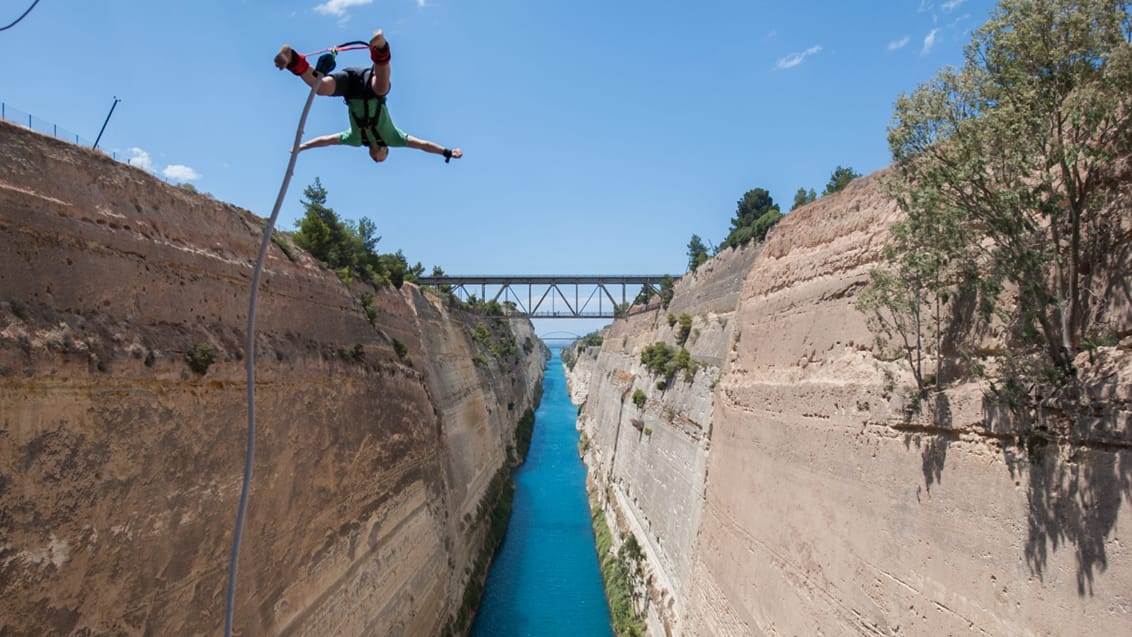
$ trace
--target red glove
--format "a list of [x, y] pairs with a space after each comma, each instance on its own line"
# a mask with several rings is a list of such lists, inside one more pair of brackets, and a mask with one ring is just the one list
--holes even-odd
[[291, 55], [291, 59], [286, 68], [297, 76], [302, 76], [310, 67], [304, 55], [296, 51], [292, 50]]
[[389, 64], [391, 57], [388, 42], [384, 47], [380, 48], [374, 47], [370, 47], [371, 60], [377, 65], [382, 66]]

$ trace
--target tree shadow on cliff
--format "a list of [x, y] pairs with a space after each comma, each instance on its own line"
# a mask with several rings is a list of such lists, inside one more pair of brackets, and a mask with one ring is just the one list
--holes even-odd
[[[921, 432], [917, 435], [907, 434], [904, 440], [906, 449], [913, 442], [921, 453], [921, 465], [926, 490], [930, 494], [933, 485], [942, 483], [942, 476], [946, 461], [949, 446], [959, 438], [959, 433], [951, 429], [952, 421], [952, 411], [946, 394], [939, 392], [922, 401], [920, 415], [924, 420], [918, 428]], [[906, 424], [911, 425], [913, 421], [913, 415], [909, 413], [906, 417]]]
[[984, 400], [984, 414], [993, 431], [1014, 440], [1003, 448], [1004, 459], [1016, 484], [1026, 479], [1028, 530], [1024, 553], [1028, 568], [1040, 579], [1044, 579], [1052, 552], [1071, 547], [1076, 557], [1078, 595], [1093, 595], [1095, 576], [1108, 568], [1106, 540], [1113, 531], [1124, 499], [1132, 503], [1132, 450], [1117, 439], [1104, 440], [1090, 432], [1101, 423], [1114, 421], [1111, 405], [1068, 414], [1063, 410], [1044, 408], [1022, 416], [988, 398]]

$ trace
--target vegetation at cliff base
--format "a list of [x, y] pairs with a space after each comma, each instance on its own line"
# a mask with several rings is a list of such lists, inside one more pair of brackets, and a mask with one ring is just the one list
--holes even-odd
[[[885, 265], [873, 272], [868, 288], [859, 297], [859, 306], [872, 316], [872, 326], [882, 343], [894, 341], [923, 392], [958, 374], [982, 374], [990, 379], [993, 393], [1007, 404], [1022, 408], [1052, 391], [1065, 397], [1077, 377], [1075, 357], [1109, 335], [1119, 318], [1105, 313], [1132, 246], [1119, 203], [1123, 171], [1132, 150], [1132, 24], [1127, 3], [1110, 0], [1003, 1], [966, 47], [963, 67], [942, 69], [935, 79], [898, 99], [888, 138], [897, 166], [885, 187], [907, 215], [893, 230]], [[1001, 333], [1002, 346], [988, 357], [980, 336], [993, 329]], [[944, 358], [964, 362], [954, 371], [943, 365]]]
[[510, 474], [511, 466], [503, 466], [496, 473], [484, 496], [479, 503], [474, 520], [466, 517], [466, 521], [477, 526], [487, 525], [481, 546], [463, 593], [461, 606], [455, 617], [450, 617], [444, 635], [463, 635], [481, 600], [483, 592], [483, 584], [492, 556], [505, 537], [514, 499], [515, 486]]
[[527, 408], [517, 423], [515, 435], [519, 461], [525, 459], [528, 453], [533, 436], [533, 431], [535, 423], [535, 413], [533, 409]]
[[635, 536], [630, 534], [616, 554], [612, 550], [613, 539], [604, 512], [600, 509], [591, 516], [607, 600], [611, 615], [613, 632], [618, 637], [637, 637], [644, 634], [644, 623], [634, 610], [635, 590], [642, 582], [642, 566], [643, 556]]

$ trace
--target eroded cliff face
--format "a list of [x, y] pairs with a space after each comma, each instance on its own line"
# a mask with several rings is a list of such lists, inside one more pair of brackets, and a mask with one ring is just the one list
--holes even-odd
[[[584, 456], [589, 472], [592, 500], [605, 510], [610, 524], [618, 526], [623, 536], [632, 531], [649, 560], [651, 582], [644, 594], [651, 602], [646, 607], [646, 619], [653, 635], [679, 629], [690, 597], [695, 539], [700, 526], [711, 434], [714, 392], [732, 336], [739, 289], [759, 250], [755, 246], [736, 251], [731, 249], [675, 284], [676, 294], [666, 310], [657, 303], [604, 329], [602, 347], [571, 348], [563, 356], [575, 360], [568, 374], [572, 400], [585, 404], [579, 415], [579, 425], [588, 441]], [[658, 342], [675, 349], [686, 347], [697, 367], [693, 374], [677, 373], [663, 388], [641, 362], [641, 350]], [[693, 321], [682, 345], [679, 323], [669, 324], [669, 313], [675, 319], [686, 313]], [[634, 391], [642, 391], [646, 399], [640, 407], [633, 400]]]
[[[228, 559], [242, 474], [246, 418], [243, 348], [249, 282], [264, 221], [242, 210], [167, 184], [102, 156], [0, 122], [0, 361], [0, 634], [217, 634], [222, 627]], [[531, 403], [547, 357], [540, 343], [500, 362], [486, 351], [487, 366], [472, 361], [483, 349], [468, 335], [477, 318], [447, 307], [410, 284], [373, 291], [376, 317], [367, 318], [360, 287], [348, 287], [302, 252], [271, 247], [257, 305], [256, 462], [239, 570], [235, 627], [245, 635], [438, 635], [453, 625], [489, 525], [489, 485], [509, 461], [516, 423]], [[191, 370], [185, 356], [201, 343], [213, 347], [215, 360], [203, 374]], [[514, 321], [496, 337], [534, 342], [530, 323]]]
[[[662, 313], [694, 312], [701, 337], [712, 320], [687, 299], [702, 299], [696, 279], [680, 282], [670, 309], [617, 322], [607, 329], [601, 352], [580, 355], [571, 379], [589, 377], [576, 388], [585, 404], [580, 419], [590, 441], [586, 456], [600, 501], [614, 503], [623, 514], [622, 532], [632, 531], [644, 547], [653, 586], [647, 598], [650, 633], [657, 635], [767, 635], [1126, 634], [1132, 631], [1132, 561], [1120, 521], [1132, 503], [1132, 355], [1129, 340], [1078, 359], [1093, 417], [1068, 446], [1045, 442], [1019, 447], [1018, 427], [984, 398], [984, 386], [974, 382], [952, 386], [920, 415], [909, 411], [901, 389], [912, 383], [902, 361], [882, 361], [854, 299], [876, 263], [897, 209], [878, 189], [876, 174], [786, 216], [742, 274], [732, 310], [712, 348], [688, 339], [693, 358], [711, 359], [707, 349], [718, 349], [718, 383], [712, 383], [712, 363], [689, 384], [677, 379], [662, 393], [639, 363], [644, 344], [668, 339]], [[1132, 331], [1127, 290], [1108, 302], [1119, 333]], [[630, 400], [634, 387], [649, 392], [642, 414]], [[718, 268], [739, 257], [734, 253], [716, 257], [705, 266]], [[681, 454], [656, 441], [682, 439]], [[633, 418], [642, 419], [648, 435], [633, 428]]]

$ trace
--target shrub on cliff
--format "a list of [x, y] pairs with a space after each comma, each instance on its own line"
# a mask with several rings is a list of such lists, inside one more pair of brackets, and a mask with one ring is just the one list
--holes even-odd
[[202, 342], [195, 345], [186, 355], [186, 360], [193, 371], [198, 374], [203, 375], [215, 361], [215, 351], [212, 345], [206, 342]]
[[651, 374], [655, 376], [663, 376], [667, 375], [668, 366], [675, 356], [675, 351], [664, 342], [657, 342], [644, 348], [640, 356], [640, 361]]
[[581, 338], [579, 342], [579, 352], [590, 346], [600, 347], [603, 343], [603, 335], [598, 331], [594, 331]]
[[472, 331], [473, 341], [491, 353], [494, 358], [501, 360], [516, 354], [519, 346], [507, 322], [499, 321], [490, 321], [491, 326], [481, 321], [476, 324]]
[[693, 317], [686, 313], [682, 313], [678, 318], [679, 328], [676, 335], [677, 343], [682, 346], [685, 344], [691, 332]]
[[632, 401], [638, 409], [642, 409], [645, 405], [647, 400], [647, 396], [644, 391], [638, 388], [634, 390], [632, 397]]
[[403, 360], [407, 357], [408, 353], [407, 346], [401, 341], [393, 337], [392, 342], [395, 352], [400, 359]]
[[694, 380], [694, 376], [702, 364], [694, 360], [687, 349], [683, 348], [677, 350], [663, 342], [657, 342], [644, 348], [640, 358], [641, 362], [652, 375], [660, 377], [657, 383], [658, 389], [665, 389], [677, 372], [684, 371], [683, 380], [690, 383]]

